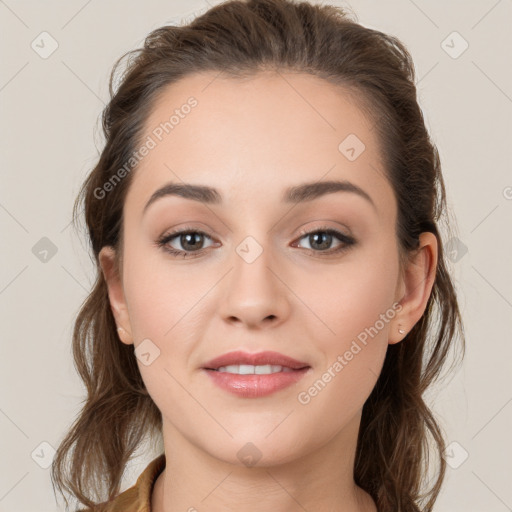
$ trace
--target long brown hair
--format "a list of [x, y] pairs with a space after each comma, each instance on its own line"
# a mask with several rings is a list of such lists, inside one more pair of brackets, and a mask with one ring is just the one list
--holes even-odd
[[[157, 94], [170, 84], [193, 72], [220, 71], [232, 76], [249, 77], [262, 70], [289, 70], [314, 74], [357, 95], [361, 109], [373, 119], [388, 179], [399, 203], [396, 229], [401, 265], [418, 245], [419, 234], [429, 230], [438, 240], [438, 261], [435, 280], [424, 314], [401, 343], [389, 345], [382, 372], [363, 409], [354, 470], [355, 483], [372, 496], [381, 512], [432, 511], [445, 475], [444, 434], [424, 399], [425, 392], [439, 377], [456, 338], [460, 341], [461, 355], [465, 349], [464, 333], [456, 295], [438, 228], [443, 220], [448, 231], [445, 192], [438, 152], [427, 131], [416, 93], [414, 64], [405, 46], [395, 37], [359, 25], [343, 8], [288, 0], [234, 0], [218, 4], [185, 26], [163, 26], [148, 34], [143, 47], [124, 54], [115, 64], [110, 77], [110, 100], [102, 115], [105, 145], [98, 162], [82, 186], [74, 206], [73, 219], [76, 224], [82, 217], [82, 201], [89, 238], [98, 271], [94, 288], [81, 307], [74, 326], [73, 353], [75, 364], [88, 392], [81, 411], [57, 450], [52, 467], [52, 483], [90, 508], [119, 494], [122, 475], [132, 454], [144, 440], [161, 434], [162, 415], [148, 394], [137, 365], [133, 348], [119, 341], [98, 256], [102, 246], [111, 245], [122, 258], [122, 208], [136, 166], [104, 194], [106, 183], [128, 162], [141, 141], [145, 124]], [[434, 479], [428, 476], [432, 453], [439, 457]], [[127, 65], [120, 78], [115, 74], [127, 59]]]

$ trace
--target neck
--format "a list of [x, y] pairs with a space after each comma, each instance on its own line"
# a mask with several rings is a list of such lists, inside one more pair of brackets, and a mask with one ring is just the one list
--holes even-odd
[[353, 481], [353, 470], [356, 444], [360, 417], [356, 417], [343, 431], [336, 433], [328, 443], [314, 451], [297, 459], [277, 464], [268, 463], [264, 465], [257, 464], [253, 466], [237, 465], [215, 458], [189, 441], [164, 421], [164, 444], [166, 456], [166, 467], [156, 480], [151, 501], [151, 511], [158, 512], [198, 511], [206, 509], [211, 512], [272, 510], [278, 512], [314, 511], [319, 512], [376, 512], [377, 508], [372, 498]]

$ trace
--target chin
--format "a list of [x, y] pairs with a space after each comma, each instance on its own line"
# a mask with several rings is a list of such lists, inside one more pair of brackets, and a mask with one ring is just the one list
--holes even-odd
[[[229, 443], [208, 447], [204, 447], [212, 456], [229, 464], [242, 467], [257, 467], [261, 468], [278, 466], [292, 462], [300, 458], [307, 453], [306, 447], [302, 446], [292, 438], [288, 437], [284, 445], [281, 439], [265, 439], [265, 435], [260, 434], [259, 437], [244, 436], [231, 441], [230, 439]], [[311, 447], [311, 452], [315, 448]]]

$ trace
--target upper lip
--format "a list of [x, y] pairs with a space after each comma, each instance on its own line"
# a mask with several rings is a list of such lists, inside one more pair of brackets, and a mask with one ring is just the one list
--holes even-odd
[[220, 367], [231, 365], [278, 365], [284, 367], [288, 367], [292, 369], [299, 369], [310, 366], [308, 364], [297, 360], [274, 351], [267, 351], [255, 353], [249, 353], [241, 351], [234, 351], [222, 355], [211, 360], [203, 365], [203, 369], [217, 369]]

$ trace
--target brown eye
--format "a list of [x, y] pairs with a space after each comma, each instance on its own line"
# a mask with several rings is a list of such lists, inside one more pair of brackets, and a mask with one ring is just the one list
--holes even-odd
[[[195, 230], [183, 230], [167, 234], [157, 241], [157, 245], [161, 247], [166, 251], [176, 256], [181, 256], [185, 258], [191, 256], [189, 253], [201, 253], [205, 247], [203, 247], [205, 239], [211, 239], [206, 233]], [[169, 244], [174, 240], [174, 244], [178, 245], [178, 249]]]
[[[351, 246], [355, 244], [355, 240], [353, 238], [343, 234], [338, 231], [331, 228], [320, 228], [313, 231], [303, 231], [301, 234], [303, 235], [300, 240], [305, 239], [308, 243], [310, 247], [304, 247], [311, 252], [331, 254], [334, 253], [338, 253], [348, 249]], [[336, 239], [340, 242], [333, 249], [332, 246]]]
[[185, 251], [191, 251], [201, 249], [201, 247], [204, 242], [204, 234], [197, 232], [188, 232], [190, 233], [181, 234], [177, 236], [178, 240]]

